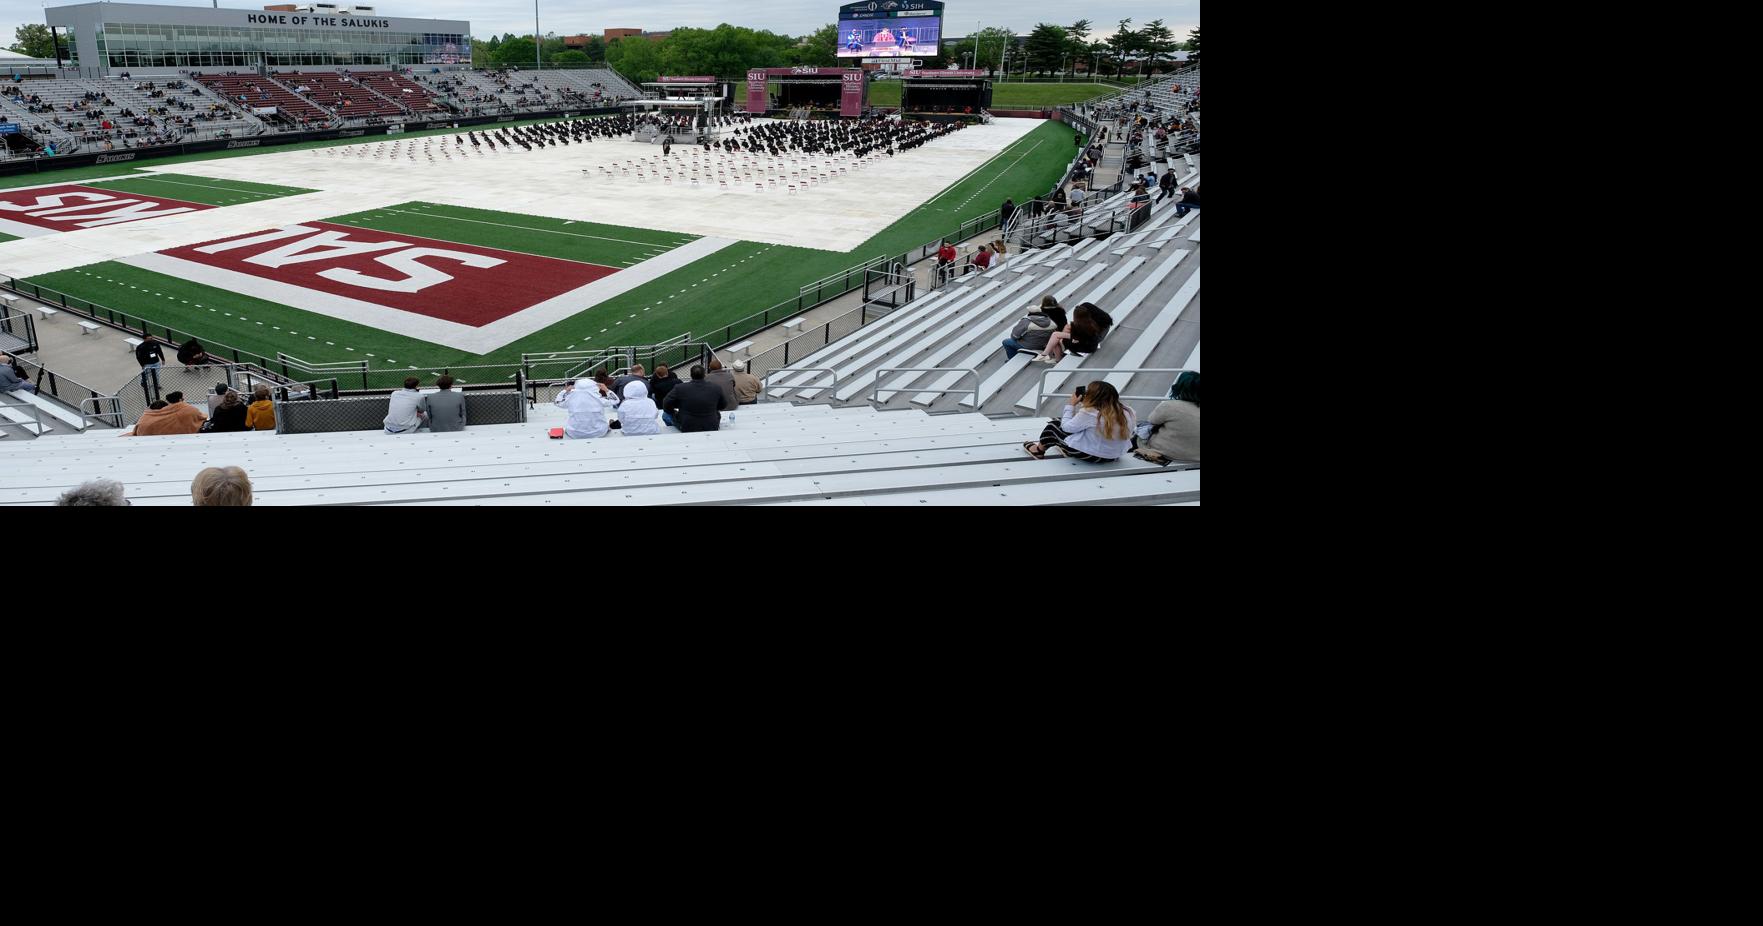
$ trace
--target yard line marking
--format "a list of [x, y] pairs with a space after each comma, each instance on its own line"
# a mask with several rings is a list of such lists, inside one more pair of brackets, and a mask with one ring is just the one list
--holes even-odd
[[120, 181], [109, 181], [110, 183], [141, 182], [165, 183], [170, 184], [219, 190], [250, 196], [265, 197], [273, 197], [274, 194], [259, 193], [232, 188], [170, 180], [155, 175], [151, 176], [138, 177]]

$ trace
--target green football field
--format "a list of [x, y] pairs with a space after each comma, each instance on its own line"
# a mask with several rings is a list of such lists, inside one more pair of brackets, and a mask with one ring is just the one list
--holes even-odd
[[[488, 354], [475, 354], [112, 261], [30, 278], [27, 282], [233, 348], [274, 358], [279, 351], [308, 362], [368, 360], [371, 367], [417, 367], [425, 370], [517, 361], [521, 354], [662, 342], [688, 331], [700, 337], [718, 335], [723, 327], [797, 296], [800, 288], [872, 258], [897, 255], [955, 231], [964, 221], [995, 213], [1005, 197], [1020, 202], [1046, 192], [1059, 177], [1075, 152], [1070, 128], [1048, 121], [850, 252], [838, 252], [743, 241], [665, 274]], [[629, 267], [696, 239], [692, 235], [459, 207], [429, 202], [415, 202], [323, 220], [331, 223], [615, 267]], [[95, 185], [219, 205], [218, 199], [297, 194], [305, 190], [179, 175], [134, 178]]]
[[307, 188], [279, 186], [174, 174], [155, 174], [141, 177], [87, 184], [95, 188], [154, 197], [163, 197], [214, 206], [232, 205], [313, 192]]

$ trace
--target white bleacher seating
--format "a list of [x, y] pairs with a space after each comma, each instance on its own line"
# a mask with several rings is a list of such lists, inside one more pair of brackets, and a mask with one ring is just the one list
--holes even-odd
[[[983, 405], [987, 400], [1000, 391], [1005, 384], [1024, 368], [1032, 366], [1033, 352], [1024, 351], [1019, 353], [1004, 364], [1002, 368], [984, 381], [980, 386], [979, 405]], [[1073, 304], [1092, 303], [1100, 305], [1122, 282], [1136, 272], [1148, 259], [1141, 257], [1134, 257], [1122, 263], [1114, 274]], [[968, 398], [964, 396], [959, 404], [966, 406], [975, 404]]]
[[[1180, 265], [1182, 259], [1191, 252], [1178, 249], [1173, 256], [1160, 262], [1137, 288], [1122, 299], [1117, 309], [1109, 313], [1114, 321], [1113, 331], [1119, 331], [1124, 321], [1134, 315], [1146, 296]], [[1083, 363], [1085, 358], [1069, 353], [1053, 369], [1055, 375], [1046, 377], [1046, 390], [1056, 394], [1062, 385]], [[1015, 403], [1017, 408], [1032, 412], [1040, 406], [1037, 394], [1042, 381], [1038, 377]]]
[[100, 326], [95, 323], [87, 321], [82, 321], [77, 324], [82, 328], [82, 336], [91, 334], [91, 332], [99, 330]]
[[125, 351], [132, 353], [134, 349], [138, 347], [144, 343], [142, 339], [131, 337], [124, 337], [123, 342], [125, 345]]
[[188, 506], [190, 479], [208, 465], [239, 465], [251, 476], [255, 505], [670, 505], [852, 501], [874, 504], [944, 504], [964, 493], [981, 500], [999, 493], [1044, 504], [1163, 503], [1198, 499], [1198, 471], [1159, 467], [1129, 457], [1101, 466], [1060, 459], [1028, 460], [1020, 445], [1037, 437], [1043, 423], [1028, 419], [996, 421], [977, 415], [928, 416], [918, 412], [763, 404], [741, 408], [739, 428], [706, 433], [550, 441], [544, 431], [562, 420], [558, 409], [541, 406], [525, 425], [487, 426], [449, 434], [388, 435], [378, 432], [294, 435], [252, 433], [116, 439], [96, 434], [0, 445], [0, 466], [10, 477], [0, 489], [0, 505], [49, 505], [66, 489], [98, 476], [120, 480], [133, 506]]

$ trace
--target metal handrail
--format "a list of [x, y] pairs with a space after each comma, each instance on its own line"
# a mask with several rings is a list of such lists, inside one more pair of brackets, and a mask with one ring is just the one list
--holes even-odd
[[827, 373], [832, 375], [833, 381], [831, 385], [825, 386], [815, 384], [811, 381], [806, 383], [779, 388], [788, 389], [805, 389], [809, 388], [837, 390], [839, 379], [838, 371], [830, 368], [804, 368], [780, 368], [769, 371], [761, 379], [760, 401], [767, 401], [770, 386], [769, 381], [772, 376], [783, 374], [814, 373]]
[[[121, 401], [120, 396], [115, 395], [90, 397], [81, 400], [78, 407], [84, 427], [88, 427], [93, 420], [119, 428], [123, 427]], [[97, 403], [106, 402], [115, 403], [115, 410], [111, 412], [97, 412]], [[91, 413], [87, 413], [87, 403], [93, 403]]]
[[[24, 407], [7, 405], [6, 408], [29, 408], [35, 421], [36, 431], [34, 436], [42, 436], [48, 429], [43, 420], [42, 409], [35, 404], [27, 403]], [[0, 427], [17, 427], [28, 430], [30, 423], [24, 422], [16, 422], [4, 417], [0, 417]]]
[[[885, 391], [896, 394], [907, 392], [915, 393], [930, 392], [941, 394], [960, 393], [972, 395], [977, 406], [980, 381], [978, 371], [973, 368], [881, 368], [876, 373], [875, 385], [872, 389], [869, 400], [878, 403], [889, 401], [879, 398], [879, 393]], [[879, 384], [889, 373], [924, 373], [927, 372], [961, 372], [974, 377], [974, 389], [901, 387], [883, 390]]]
[[[1055, 374], [1070, 376], [1078, 373], [1089, 374], [1102, 374], [1123, 372], [1136, 374], [1147, 373], [1176, 373], [1188, 372], [1187, 368], [1133, 368], [1077, 369], [1059, 370], [1055, 367], [1041, 371], [1040, 386], [1036, 402], [1037, 408], [1049, 398], [1056, 395], [1068, 395], [1068, 393], [1047, 392], [1047, 376]], [[1151, 400], [1160, 401], [1167, 400], [1169, 396], [1165, 394], [1156, 396], [1138, 396], [1120, 395], [1121, 400]]]

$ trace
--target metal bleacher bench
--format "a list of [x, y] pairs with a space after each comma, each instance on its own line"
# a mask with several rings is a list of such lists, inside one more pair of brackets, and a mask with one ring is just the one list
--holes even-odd
[[56, 315], [60, 314], [60, 310], [54, 309], [47, 306], [39, 306], [38, 310], [43, 319], [46, 321], [52, 320]]
[[782, 323], [782, 327], [787, 331], [793, 334], [798, 332], [805, 322], [805, 318], [800, 317]]
[[125, 345], [125, 350], [132, 353], [134, 349], [144, 343], [142, 339], [131, 337], [127, 337], [122, 340]]
[[94, 331], [99, 330], [100, 326], [95, 323], [87, 321], [82, 321], [78, 323], [82, 329], [82, 335], [88, 335]]
[[754, 343], [750, 340], [746, 340], [730, 346], [725, 349], [732, 353], [740, 353], [745, 351]]

